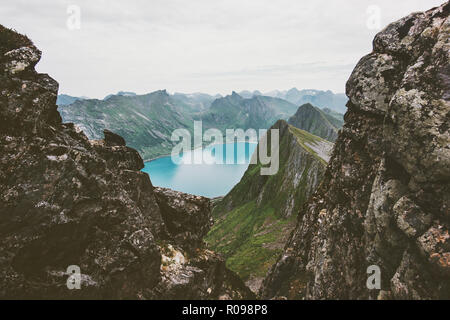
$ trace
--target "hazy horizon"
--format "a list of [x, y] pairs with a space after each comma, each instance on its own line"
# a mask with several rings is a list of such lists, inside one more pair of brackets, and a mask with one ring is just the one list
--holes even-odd
[[[0, 9], [0, 23], [30, 37], [44, 54], [36, 69], [55, 78], [60, 84], [60, 93], [101, 99], [109, 94], [121, 91], [130, 91], [142, 94], [164, 89], [170, 92], [220, 94], [224, 95], [245, 90], [266, 92], [274, 90], [305, 89], [330, 90], [336, 93], [344, 93], [347, 79], [360, 58], [371, 51], [373, 36], [388, 24], [412, 12], [426, 10], [444, 2], [432, 0], [404, 0], [398, 1], [376, 0], [321, 0], [308, 3], [291, 0], [273, 1], [201, 0], [187, 3], [180, 0], [126, 1], [57, 1], [45, 0], [38, 3], [20, 0], [3, 3]], [[76, 14], [73, 5], [80, 10], [79, 23], [73, 19]]]
[[76, 96], [66, 92], [59, 90], [58, 95], [67, 95], [73, 97], [87, 99], [96, 99], [101, 100], [105, 98], [109, 95], [116, 95], [121, 92], [124, 93], [133, 93], [137, 95], [144, 95], [153, 93], [159, 91], [166, 90], [170, 95], [181, 94], [189, 95], [192, 94], [207, 94], [211, 96], [221, 95], [223, 97], [230, 95], [234, 92], [240, 94], [244, 91], [248, 91], [253, 94], [256, 91], [260, 91], [262, 95], [266, 95], [274, 91], [277, 91], [281, 93], [286, 92], [293, 89], [296, 89], [300, 91], [305, 90], [331, 91], [334, 94], [345, 94], [345, 92], [335, 92], [332, 90], [322, 90], [311, 88], [302, 88], [292, 87], [294, 88], [282, 89], [275, 89], [267, 91], [262, 91], [257, 89], [253, 90], [247, 90], [245, 89], [240, 91], [232, 90], [230, 92], [220, 93], [194, 92], [188, 92], [174, 91], [172, 92], [164, 88], [154, 90], [147, 92], [140, 92], [128, 91], [120, 90], [116, 92], [111, 92], [107, 94], [103, 97]]

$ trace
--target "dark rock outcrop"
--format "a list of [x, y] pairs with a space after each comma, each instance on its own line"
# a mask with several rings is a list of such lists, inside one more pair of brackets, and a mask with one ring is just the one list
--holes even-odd
[[104, 129], [104, 140], [106, 145], [109, 146], [125, 146], [126, 144], [124, 138], [114, 133], [107, 129]]
[[213, 224], [213, 220], [211, 214], [211, 204], [210, 199], [204, 197], [184, 194], [179, 192], [164, 188], [154, 188], [155, 195], [168, 231], [177, 244], [185, 248], [186, 251], [193, 252], [197, 248], [201, 247], [203, 243], [203, 239], [210, 229]]
[[[0, 26], [0, 244], [0, 298], [90, 298], [135, 299], [185, 298], [200, 299], [229, 298], [249, 298], [253, 296], [233, 272], [226, 269], [223, 260], [204, 248], [200, 239], [210, 226], [210, 209], [205, 200], [178, 193], [175, 198], [190, 204], [184, 211], [173, 200], [174, 194], [166, 189], [155, 192], [148, 175], [139, 171], [144, 165], [139, 153], [125, 145], [119, 136], [106, 131], [105, 140], [90, 141], [74, 124], [62, 124], [56, 105], [58, 83], [47, 75], [35, 73], [34, 67], [42, 54], [27, 38]], [[76, 264], [81, 270], [81, 290], [69, 290], [66, 284], [70, 272], [67, 267]], [[197, 229], [191, 224], [186, 224], [187, 217], [197, 217]]]
[[[347, 83], [347, 94], [350, 99], [343, 129], [336, 142], [334, 152], [321, 186], [300, 213], [297, 225], [281, 257], [264, 282], [261, 294], [262, 298], [287, 297], [293, 299], [365, 299], [369, 298], [412, 299], [450, 299], [450, 152], [449, 124], [450, 120], [450, 22], [449, 17], [450, 7], [448, 3], [423, 13], [414, 13], [390, 25], [375, 37], [373, 52], [360, 60]], [[377, 265], [381, 270], [381, 290], [369, 290], [365, 284], [368, 278], [367, 267]]]

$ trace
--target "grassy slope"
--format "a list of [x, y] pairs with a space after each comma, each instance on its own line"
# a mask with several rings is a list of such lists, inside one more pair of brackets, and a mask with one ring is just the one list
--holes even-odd
[[292, 134], [296, 137], [299, 144], [312, 155], [319, 161], [325, 165], [327, 164], [325, 160], [318, 156], [316, 152], [309, 147], [308, 145], [314, 144], [317, 142], [325, 140], [308, 132], [292, 126], [290, 126], [289, 129]]
[[[206, 242], [214, 250], [223, 254], [227, 259], [227, 266], [232, 270], [238, 273], [245, 281], [251, 277], [263, 277], [271, 265], [275, 262], [283, 247], [288, 235], [295, 225], [296, 214], [285, 217], [284, 212], [290, 196], [296, 200], [291, 212], [296, 213], [306, 200], [306, 190], [308, 186], [308, 171], [316, 164], [325, 168], [326, 163], [305, 144], [323, 140], [306, 132], [289, 126], [288, 130], [280, 138], [280, 167], [278, 173], [272, 176], [260, 176], [261, 164], [250, 165], [240, 182], [215, 206], [213, 212], [216, 222], [206, 238]], [[292, 137], [296, 139], [299, 144], [309, 156], [305, 156], [304, 172], [296, 188], [292, 184], [292, 180], [285, 178], [296, 173], [288, 172], [289, 165], [290, 147]], [[263, 188], [265, 193], [263, 197], [258, 201], [259, 195]]]
[[250, 201], [226, 214], [219, 219], [209, 233], [206, 239], [207, 243], [215, 250], [223, 254], [227, 257], [227, 266], [232, 270], [238, 273], [242, 279], [248, 280], [251, 274], [259, 277], [263, 277], [282, 251], [282, 242], [277, 247], [277, 241], [282, 239], [283, 233], [288, 225], [292, 229], [295, 224], [295, 218], [281, 219], [275, 214], [275, 209], [270, 206], [263, 208], [257, 208], [255, 201]]

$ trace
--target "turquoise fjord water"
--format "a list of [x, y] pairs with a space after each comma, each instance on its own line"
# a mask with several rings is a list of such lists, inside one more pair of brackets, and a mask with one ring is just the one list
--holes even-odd
[[[202, 150], [198, 149], [182, 154], [180, 164], [174, 163], [170, 156], [161, 158], [145, 163], [144, 172], [148, 173], [154, 186], [164, 187], [190, 194], [199, 195], [212, 198], [226, 195], [240, 180], [248, 167], [250, 159], [257, 146], [257, 143], [239, 142], [228, 144], [219, 144], [207, 147]], [[195, 164], [193, 160], [189, 164], [189, 159], [195, 159], [202, 156], [202, 151], [204, 161], [200, 164]], [[223, 164], [218, 163], [221, 158]]]

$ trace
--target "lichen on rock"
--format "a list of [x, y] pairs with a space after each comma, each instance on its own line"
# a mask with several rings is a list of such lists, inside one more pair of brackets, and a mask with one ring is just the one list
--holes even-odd
[[[414, 13], [388, 26], [375, 37], [372, 52], [360, 60], [347, 83], [348, 111], [345, 116], [345, 125], [338, 138], [322, 184], [299, 215], [297, 228], [293, 232], [282, 256], [271, 270], [260, 293], [263, 298], [283, 297], [300, 299], [450, 299], [449, 255], [450, 249], [448, 236], [450, 212], [450, 136], [449, 132], [450, 114], [450, 2], [422, 13]], [[375, 264], [381, 268], [381, 290], [369, 290], [366, 286], [367, 268]]]

